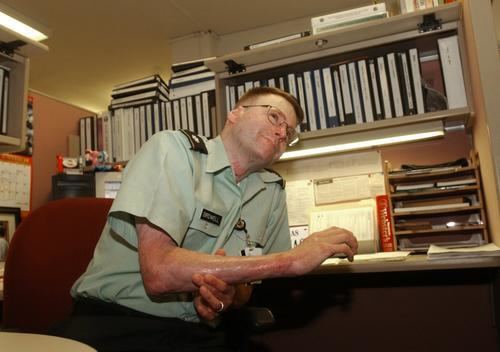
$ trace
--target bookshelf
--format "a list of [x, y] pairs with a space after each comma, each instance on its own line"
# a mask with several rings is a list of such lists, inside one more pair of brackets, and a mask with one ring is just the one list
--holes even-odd
[[487, 243], [489, 239], [481, 182], [479, 163], [477, 155], [473, 155], [470, 159], [467, 166], [436, 167], [423, 170], [392, 170], [389, 162], [385, 162], [384, 169], [385, 179], [390, 201], [393, 231], [395, 236], [397, 250], [426, 251], [431, 243], [448, 247], [459, 246], [472, 246]]
[[18, 40], [22, 40], [25, 44], [19, 47], [12, 53], [7, 53], [0, 51], [0, 65], [9, 69], [9, 80], [6, 134], [0, 134], [0, 153], [22, 151], [25, 146], [26, 120], [27, 110], [27, 96], [29, 76], [29, 69], [30, 61], [27, 55], [36, 55], [44, 52], [48, 50], [47, 46], [16, 34], [3, 27], [0, 31], [0, 42], [9, 43]]

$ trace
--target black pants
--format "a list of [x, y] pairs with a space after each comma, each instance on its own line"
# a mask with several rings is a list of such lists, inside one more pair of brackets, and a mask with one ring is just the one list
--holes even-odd
[[162, 318], [153, 316], [118, 305], [91, 299], [78, 299], [74, 305], [74, 311], [71, 317], [54, 327], [51, 332], [55, 335], [80, 341], [91, 346], [100, 352], [133, 351], [218, 351], [224, 352], [236, 351], [223, 328], [214, 328], [201, 324], [187, 322], [174, 318]]

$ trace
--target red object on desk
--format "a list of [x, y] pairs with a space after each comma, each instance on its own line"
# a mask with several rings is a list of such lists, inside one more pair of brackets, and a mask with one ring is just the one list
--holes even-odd
[[378, 227], [381, 247], [382, 251], [386, 252], [395, 251], [394, 237], [389, 199], [387, 195], [381, 195], [376, 197]]

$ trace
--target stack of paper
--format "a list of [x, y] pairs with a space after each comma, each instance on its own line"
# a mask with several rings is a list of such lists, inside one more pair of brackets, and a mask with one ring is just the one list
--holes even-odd
[[464, 248], [447, 248], [434, 245], [430, 245], [427, 255], [427, 260], [450, 259], [475, 258], [480, 257], [491, 257], [500, 256], [500, 248], [493, 243], [488, 244], [474, 247]]

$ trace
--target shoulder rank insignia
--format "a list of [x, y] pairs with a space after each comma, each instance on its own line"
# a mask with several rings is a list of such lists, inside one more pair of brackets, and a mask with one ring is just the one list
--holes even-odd
[[278, 181], [275, 181], [283, 188], [281, 189], [285, 189], [286, 185], [286, 182], [278, 172], [274, 170], [269, 168], [265, 168], [265, 170], [276, 175], [280, 178]]
[[182, 132], [186, 137], [190, 143], [191, 145], [191, 149], [195, 151], [197, 151], [204, 154], [208, 154], [208, 151], [205, 144], [204, 140], [199, 136], [188, 130], [182, 129], [179, 131]]

